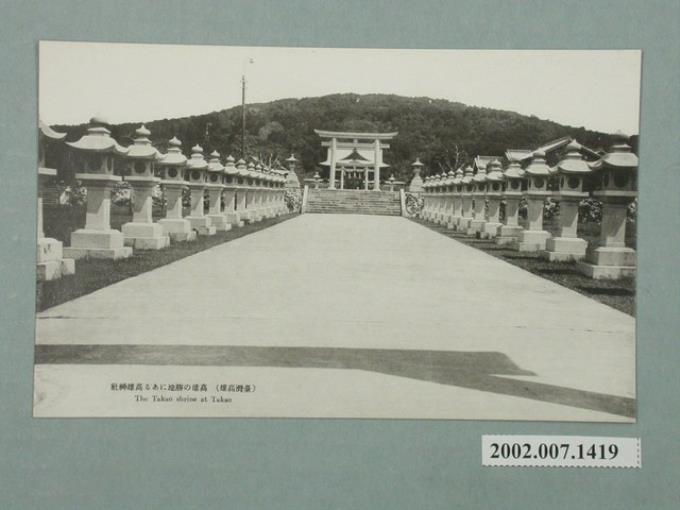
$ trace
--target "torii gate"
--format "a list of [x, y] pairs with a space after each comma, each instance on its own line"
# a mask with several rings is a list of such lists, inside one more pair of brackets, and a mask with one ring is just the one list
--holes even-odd
[[389, 166], [383, 162], [383, 150], [389, 148], [389, 144], [385, 143], [395, 137], [399, 132], [382, 133], [340, 132], [314, 129], [315, 133], [323, 139], [322, 146], [328, 148], [327, 160], [319, 164], [330, 167], [328, 189], [336, 189], [336, 171], [340, 169], [340, 189], [344, 189], [345, 173], [352, 170], [363, 169], [364, 173], [364, 189], [369, 190], [369, 171], [373, 171], [373, 190], [380, 191], [380, 169]]

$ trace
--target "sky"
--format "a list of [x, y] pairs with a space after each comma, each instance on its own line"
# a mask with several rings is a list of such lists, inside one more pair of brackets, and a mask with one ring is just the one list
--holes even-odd
[[246, 74], [247, 102], [256, 103], [285, 98], [313, 97], [336, 93], [386, 93], [407, 96], [423, 96], [512, 111], [558, 122], [567, 125], [611, 133], [621, 131], [631, 136], [639, 132], [641, 52], [637, 50], [435, 50], [250, 47], [64, 42], [42, 41], [39, 47], [39, 110], [41, 119], [48, 124], [80, 124], [98, 114], [112, 123], [137, 122], [202, 114], [241, 104], [241, 75]]

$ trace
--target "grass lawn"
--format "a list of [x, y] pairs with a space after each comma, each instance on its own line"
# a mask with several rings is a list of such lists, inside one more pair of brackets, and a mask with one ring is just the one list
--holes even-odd
[[244, 236], [290, 219], [298, 214], [289, 214], [276, 218], [268, 219], [239, 228], [233, 228], [226, 232], [219, 232], [213, 236], [198, 236], [195, 241], [173, 243], [167, 249], [145, 251], [135, 250], [131, 258], [116, 261], [97, 259], [82, 259], [76, 261], [76, 273], [56, 280], [36, 283], [36, 310], [40, 311], [89, 293], [127, 278], [132, 277], [218, 245]]
[[465, 244], [476, 248], [537, 275], [552, 281], [633, 316], [635, 315], [635, 278], [630, 278], [613, 281], [607, 280], [593, 280], [579, 273], [574, 262], [550, 262], [540, 258], [537, 253], [521, 253], [495, 244], [494, 240], [479, 239], [457, 232], [452, 231], [443, 226], [412, 218], [417, 223]]

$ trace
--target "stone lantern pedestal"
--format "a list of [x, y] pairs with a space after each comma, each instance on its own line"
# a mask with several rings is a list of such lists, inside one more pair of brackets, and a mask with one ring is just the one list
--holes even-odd
[[517, 241], [523, 229], [518, 223], [519, 217], [519, 206], [522, 196], [522, 192], [512, 192], [506, 191], [504, 195], [506, 203], [505, 213], [505, 223], [498, 227], [497, 234], [495, 241], [496, 245], [504, 245], [511, 244]]
[[550, 195], [546, 193], [535, 193], [527, 192], [527, 212], [528, 222], [527, 229], [521, 231], [515, 245], [516, 251], [525, 252], [534, 252], [544, 250], [546, 245], [546, 241], [551, 237], [551, 234], [543, 229], [543, 218], [544, 204], [545, 198]]
[[578, 263], [578, 268], [581, 273], [593, 279], [617, 279], [635, 276], [636, 270], [636, 253], [634, 249], [625, 246], [625, 226], [627, 221], [628, 207], [632, 200], [631, 196], [605, 196], [594, 192], [594, 196], [603, 198], [601, 233], [597, 246], [587, 252], [586, 260]]
[[209, 198], [209, 209], [208, 216], [211, 220], [213, 226], [215, 227], [216, 231], [227, 231], [231, 229], [231, 224], [228, 220], [225, 214], [222, 213], [221, 208], [222, 185], [216, 185], [208, 184], [207, 186]]
[[462, 207], [460, 194], [456, 191], [451, 193], [451, 210], [447, 225], [446, 225], [448, 230], [456, 230], [458, 220], [461, 216]]
[[474, 199], [474, 205], [473, 216], [470, 222], [466, 233], [470, 236], [480, 236], [486, 222], [485, 214], [486, 204], [485, 195], [484, 191], [476, 190], [473, 195]]
[[462, 218], [463, 204], [463, 198], [461, 192], [456, 192], [454, 196], [454, 203], [453, 212], [450, 224], [448, 226], [449, 229], [456, 231], [458, 230], [458, 225]]
[[577, 237], [578, 215], [578, 210], [580, 201], [587, 196], [587, 193], [579, 193], [572, 195], [564, 192], [554, 195], [560, 202], [560, 209], [559, 218], [560, 222], [558, 236], [547, 239], [546, 244], [546, 250], [541, 253], [542, 257], [551, 261], [563, 261], [578, 260], [584, 257], [586, 253], [587, 245], [586, 241]]
[[237, 204], [236, 198], [237, 192], [235, 188], [228, 185], [224, 192], [225, 214], [226, 220], [232, 227], [239, 228], [244, 227], [244, 222], [241, 220], [240, 213], [236, 208]]
[[62, 242], [52, 238], [45, 237], [43, 225], [43, 197], [45, 188], [50, 179], [56, 176], [56, 170], [49, 168], [39, 167], [39, 188], [37, 218], [37, 281], [48, 281], [56, 279], [66, 275], [71, 275], [75, 273], [75, 260], [68, 258], [63, 258], [63, 246]]
[[163, 184], [167, 206], [166, 207], [166, 217], [158, 222], [162, 228], [164, 234], [168, 236], [174, 241], [182, 242], [187, 241], [194, 241], [196, 238], [196, 233], [192, 228], [191, 224], [187, 219], [183, 218], [182, 193], [186, 186], [184, 183], [172, 181], [163, 181]]
[[237, 196], [237, 211], [239, 215], [240, 220], [245, 224], [250, 222], [250, 211], [248, 208], [248, 190], [246, 186], [242, 186], [238, 189]]
[[133, 189], [133, 214], [132, 221], [125, 224], [121, 228], [124, 239], [124, 244], [140, 250], [157, 250], [169, 246], [170, 242], [169, 236], [164, 231], [162, 225], [153, 222], [152, 214], [153, 190], [159, 180], [142, 177], [129, 176], [125, 179], [130, 183]]
[[261, 221], [261, 218], [259, 208], [259, 190], [254, 187], [254, 186], [248, 186], [245, 190], [247, 195], [246, 202], [246, 217], [245, 221], [249, 224], [253, 224]]
[[103, 258], [116, 260], [131, 257], [133, 248], [125, 246], [122, 232], [110, 228], [111, 192], [115, 184], [122, 180], [120, 176], [93, 174], [76, 174], [76, 178], [87, 188], [86, 220], [85, 227], [72, 232], [70, 246], [63, 249], [66, 257], [77, 259], [84, 258]]
[[487, 220], [483, 227], [482, 231], [480, 233], [480, 237], [486, 239], [493, 239], [497, 236], [498, 228], [502, 226], [500, 219], [500, 195], [495, 195], [489, 194], [489, 203]]
[[204, 184], [191, 184], [190, 182], [189, 186], [191, 197], [191, 208], [190, 215], [185, 218], [190, 222], [191, 228], [195, 230], [198, 235], [215, 235], [216, 229], [212, 222], [211, 218], [205, 215], [204, 210], [204, 192], [205, 188]]

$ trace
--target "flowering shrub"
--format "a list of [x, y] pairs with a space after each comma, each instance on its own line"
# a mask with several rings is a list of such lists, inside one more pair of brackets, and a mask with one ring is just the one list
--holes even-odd
[[156, 185], [153, 190], [152, 195], [153, 207], [164, 210], [167, 205], [167, 200], [166, 200], [162, 189], [160, 185]]
[[422, 210], [424, 206], [424, 198], [412, 193], [407, 192], [405, 195], [405, 205], [406, 211], [409, 216], [417, 216]]
[[290, 212], [299, 211], [301, 207], [301, 194], [299, 190], [286, 189], [284, 195], [284, 200], [287, 207]]
[[637, 216], [638, 203], [638, 199], [636, 197], [635, 200], [629, 204], [627, 212], [627, 217], [629, 222], [633, 223], [636, 222]]
[[549, 196], [544, 203], [544, 219], [549, 220], [554, 218], [559, 215], [559, 203], [555, 201]]
[[111, 195], [111, 201], [113, 205], [120, 206], [130, 206], [132, 199], [132, 189], [129, 183], [125, 181], [120, 182], [115, 184], [112, 190]]
[[593, 198], [586, 198], [579, 203], [579, 221], [583, 223], [599, 223], [602, 218], [602, 204], [600, 201]]
[[182, 189], [182, 206], [186, 208], [191, 206], [191, 193], [189, 189], [185, 187], [185, 188]]
[[87, 190], [85, 187], [77, 185], [65, 185], [63, 181], [62, 181], [57, 184], [58, 199], [59, 205], [70, 207], [80, 207], [85, 205], [87, 196]]

